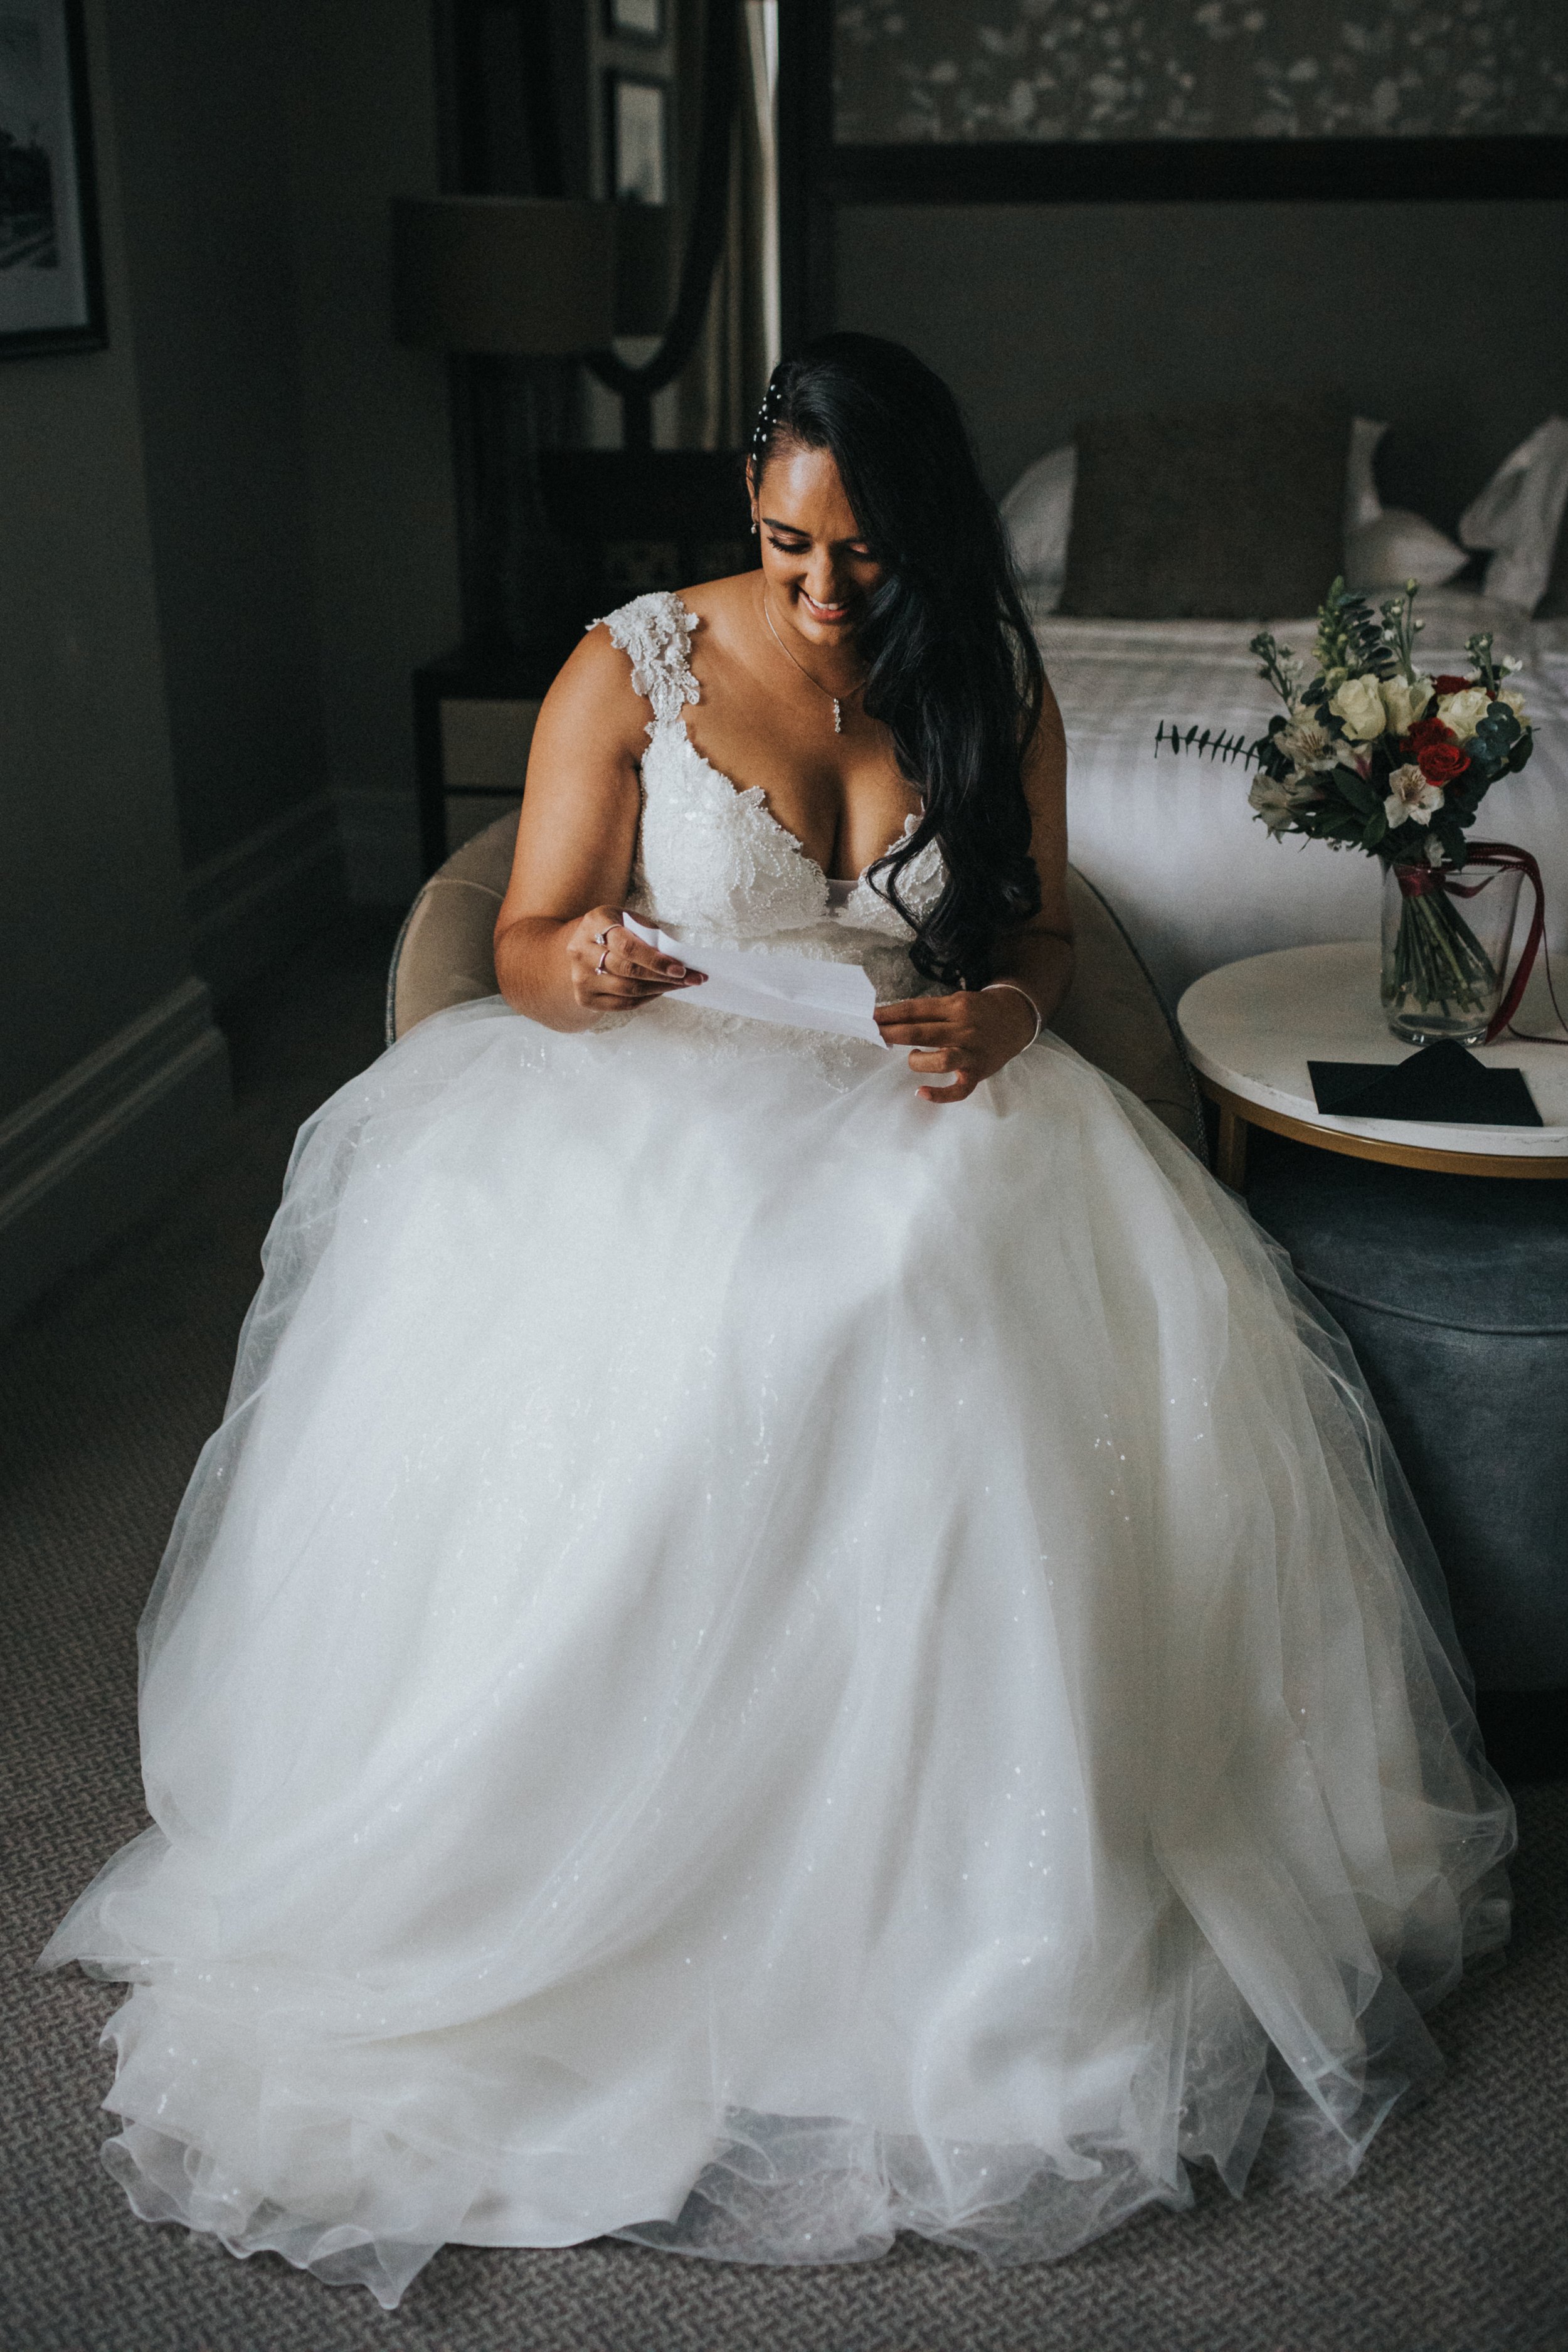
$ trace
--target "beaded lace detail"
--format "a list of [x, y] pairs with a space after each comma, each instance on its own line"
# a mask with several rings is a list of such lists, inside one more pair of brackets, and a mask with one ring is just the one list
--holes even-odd
[[[761, 944], [769, 940], [838, 960], [867, 961], [865, 933], [903, 949], [912, 932], [868, 869], [840, 910], [832, 908], [826, 876], [795, 836], [773, 815], [762, 786], [738, 788], [697, 751], [687, 732], [685, 710], [701, 698], [688, 658], [697, 620], [670, 591], [638, 596], [604, 619], [612, 641], [631, 658], [633, 688], [654, 708], [641, 767], [642, 807], [632, 891], [633, 910], [670, 929]], [[900, 893], [918, 918], [934, 904], [945, 882], [940, 847], [930, 842], [900, 874]], [[902, 976], [884, 993], [900, 993], [921, 985], [901, 953]], [[824, 931], [818, 941], [780, 935]], [[920, 821], [910, 817], [906, 835]]]
[[662, 725], [682, 722], [683, 706], [700, 701], [700, 690], [689, 667], [689, 646], [697, 621], [674, 593], [657, 591], [638, 597], [606, 616], [602, 625], [608, 629], [613, 643], [630, 656], [633, 690], [651, 702], [655, 716], [644, 730], [653, 739]]
[[[654, 709], [640, 768], [642, 802], [628, 908], [677, 937], [709, 938], [862, 964], [882, 1002], [932, 990], [908, 957], [911, 929], [867, 870], [837, 906], [822, 867], [770, 811], [763, 787], [738, 787], [698, 752], [688, 735], [685, 712], [701, 698], [689, 665], [690, 641], [700, 622], [672, 592], [644, 593], [603, 619], [613, 643], [631, 658], [633, 687]], [[602, 1034], [636, 1021], [679, 1030], [692, 1051], [705, 1056], [754, 1053], [764, 1041], [755, 1022], [704, 1011], [697, 1001], [668, 1000], [638, 1013], [609, 1016], [597, 1028]], [[879, 1049], [839, 1037], [770, 1025], [764, 1044], [808, 1057], [835, 1082], [847, 1082]], [[900, 892], [918, 918], [935, 903], [946, 879], [939, 846], [931, 842], [901, 871]]]

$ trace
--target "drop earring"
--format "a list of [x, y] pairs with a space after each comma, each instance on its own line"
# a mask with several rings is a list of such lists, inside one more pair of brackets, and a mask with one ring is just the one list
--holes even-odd
[[752, 536], [756, 536], [759, 532], [759, 525], [757, 517], [753, 512], [750, 527]]

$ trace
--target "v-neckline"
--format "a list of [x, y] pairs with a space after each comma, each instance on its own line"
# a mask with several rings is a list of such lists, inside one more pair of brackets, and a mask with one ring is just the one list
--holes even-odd
[[[667, 723], [679, 729], [688, 754], [707, 774], [741, 802], [751, 803], [774, 832], [793, 847], [827, 889], [835, 883], [854, 892], [864, 887], [872, 869], [891, 855], [921, 823], [923, 812], [911, 813], [891, 842], [854, 877], [831, 877], [797, 835], [781, 821], [769, 804], [764, 786], [742, 786], [712, 764], [692, 741], [685, 716], [672, 716]], [[669, 599], [687, 625], [687, 641], [703, 625], [700, 616], [692, 613], [677, 593]], [[700, 704], [702, 693], [684, 651], [679, 663], [693, 690], [688, 700]]]
[[691, 740], [687, 721], [682, 718], [666, 722], [679, 730], [689, 758], [738, 802], [750, 803], [774, 833], [789, 845], [821, 881], [825, 888], [835, 883], [855, 891], [865, 885], [872, 870], [896, 850], [922, 820], [920, 813], [910, 813], [898, 835], [854, 877], [831, 877], [797, 835], [779, 819], [768, 803], [765, 788], [759, 785], [742, 786], [716, 768]]

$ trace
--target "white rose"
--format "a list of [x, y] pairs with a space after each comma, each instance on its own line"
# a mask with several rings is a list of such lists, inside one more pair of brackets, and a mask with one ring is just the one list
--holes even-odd
[[1388, 731], [1404, 736], [1426, 710], [1432, 696], [1433, 683], [1429, 676], [1418, 675], [1412, 681], [1399, 676], [1380, 682], [1380, 695], [1386, 717]]
[[1525, 709], [1522, 690], [1510, 687], [1504, 687], [1497, 697], [1512, 710], [1521, 728], [1528, 728], [1530, 724]]
[[1443, 791], [1426, 779], [1418, 766], [1412, 763], [1402, 766], [1392, 772], [1389, 779], [1390, 791], [1384, 803], [1384, 809], [1391, 829], [1410, 819], [1421, 824], [1429, 824], [1432, 815], [1443, 803]]
[[1371, 741], [1385, 732], [1385, 718], [1379, 681], [1369, 674], [1349, 677], [1331, 698], [1329, 709], [1342, 720], [1347, 735], [1354, 740]]
[[1484, 686], [1474, 686], [1438, 699], [1436, 715], [1461, 742], [1471, 737], [1489, 709], [1489, 699]]

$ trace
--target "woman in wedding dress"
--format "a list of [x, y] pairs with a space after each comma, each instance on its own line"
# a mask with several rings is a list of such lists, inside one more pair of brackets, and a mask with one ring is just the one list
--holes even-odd
[[[46, 1953], [133, 1987], [105, 2032], [118, 2056], [107, 2160], [136, 2210], [396, 2297], [439, 2244], [566, 2245], [608, 2231], [683, 2252], [772, 2263], [871, 2258], [902, 2228], [1005, 2262], [1062, 2255], [1152, 2201], [1181, 2205], [1203, 2159], [1239, 2192], [1265, 2130], [1305, 2179], [1346, 2178], [1393, 2103], [1436, 2066], [1421, 2015], [1507, 1927], [1508, 1801], [1480, 1759], [1433, 1559], [1348, 1350], [1239, 1206], [1142, 1108], [1044, 1028], [1068, 979], [1061, 730], [954, 404], [898, 346], [840, 335], [775, 370], [752, 451], [762, 572], [635, 600], [583, 640], [543, 707], [496, 957], [503, 994], [430, 1018], [331, 1099], [300, 1133], [223, 1424], [202, 1454], [143, 1623], [142, 1733], [150, 1827], [84, 1893]], [[883, 1045], [703, 1009], [699, 942], [859, 963], [875, 982]], [[626, 928], [626, 914], [693, 946], [691, 969]]]

